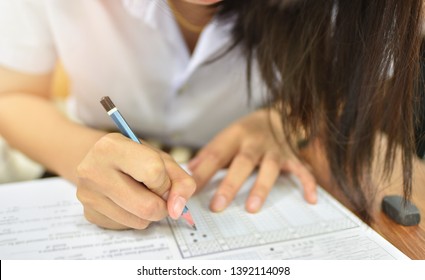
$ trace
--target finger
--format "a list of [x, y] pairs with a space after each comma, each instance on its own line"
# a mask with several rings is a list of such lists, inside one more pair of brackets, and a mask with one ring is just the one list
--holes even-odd
[[251, 190], [246, 203], [246, 210], [251, 213], [255, 213], [259, 211], [264, 203], [267, 197], [275, 183], [280, 173], [280, 157], [277, 153], [269, 152], [264, 157], [261, 164], [257, 177], [255, 184]]
[[[126, 211], [107, 199], [108, 198], [103, 197], [103, 202], [95, 204], [95, 208], [85, 207], [85, 213], [86, 219], [95, 224], [102, 227], [112, 229], [125, 229], [129, 228], [138, 229], [146, 229], [151, 222], [140, 218]], [[101, 212], [97, 210], [101, 207]]]
[[[117, 223], [125, 226], [131, 228], [139, 229], [143, 229], [147, 227], [151, 221], [159, 220], [155, 219], [150, 221], [139, 217], [127, 211], [111, 200], [107, 197], [93, 191], [82, 191], [81, 188], [77, 192], [77, 197], [82, 203], [86, 209], [90, 209], [100, 214]], [[140, 210], [146, 215], [148, 215], [145, 210]], [[162, 211], [165, 213], [164, 217], [166, 216], [166, 212]], [[154, 211], [156, 214], [157, 212], [155, 209]], [[148, 210], [152, 212], [152, 209]]]
[[116, 222], [97, 212], [91, 209], [86, 209], [85, 207], [84, 211], [84, 215], [87, 221], [100, 227], [107, 229], [118, 230], [122, 230], [127, 229], [129, 228], [125, 226]]
[[126, 226], [118, 223], [99, 213], [92, 209], [84, 208], [84, 215], [87, 221], [100, 227], [107, 229], [117, 230], [121, 230], [128, 229]]
[[[89, 179], [84, 179], [80, 178], [78, 182], [77, 195], [78, 199], [85, 205], [91, 205], [92, 209], [99, 198], [97, 197], [105, 196], [123, 209], [142, 219], [153, 221], [156, 221], [162, 219], [167, 216], [166, 203], [162, 198], [152, 192], [140, 183], [136, 181], [131, 177], [118, 171], [114, 172], [109, 172], [102, 176], [96, 177], [96, 184]], [[98, 212], [103, 212], [99, 209], [98, 207]]]
[[260, 155], [255, 149], [247, 148], [237, 155], [232, 162], [227, 174], [219, 186], [217, 191], [212, 200], [210, 205], [210, 209], [215, 212], [219, 212], [225, 209], [230, 203], [232, 201], [243, 184], [250, 175], [256, 166], [260, 157]]
[[167, 204], [168, 212], [171, 218], [176, 219], [180, 217], [187, 202], [196, 190], [196, 183], [193, 177], [191, 176], [176, 163], [172, 158], [167, 155], [165, 159], [165, 164], [167, 172], [170, 178], [171, 186], [168, 196], [167, 200]]
[[191, 171], [194, 178], [197, 184], [198, 188], [202, 188], [216, 173], [216, 172], [229, 164], [231, 160], [236, 154], [239, 148], [237, 138], [231, 130], [227, 130], [228, 132], [224, 132], [214, 139], [198, 153], [198, 155], [190, 162], [188, 167]]
[[200, 150], [196, 154], [187, 164], [188, 169], [192, 171], [196, 169], [202, 161], [203, 156], [205, 148], [204, 148]]
[[134, 178], [122, 173], [118, 173], [111, 178], [111, 182], [114, 187], [105, 191], [106, 196], [116, 204], [125, 210], [142, 219], [153, 221], [158, 221], [164, 218], [168, 215], [166, 208], [166, 203], [163, 198], [152, 192], [142, 184], [132, 179]]
[[317, 186], [316, 181], [314, 177], [311, 173], [302, 163], [297, 162], [290, 160], [292, 161], [287, 161], [283, 162], [282, 167], [282, 171], [290, 172], [291, 173], [298, 177], [303, 187], [304, 191], [304, 197], [307, 202], [314, 204], [317, 202]]
[[112, 133], [98, 141], [95, 146], [96, 154], [101, 155], [106, 155], [101, 159], [103, 165], [108, 165], [128, 175], [147, 186], [151, 191], [161, 196], [170, 188], [170, 181], [166, 172], [164, 163], [159, 153], [153, 149], [146, 145], [141, 145], [119, 134]]

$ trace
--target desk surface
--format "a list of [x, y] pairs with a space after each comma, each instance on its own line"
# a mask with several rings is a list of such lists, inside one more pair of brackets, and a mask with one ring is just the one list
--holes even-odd
[[[414, 166], [412, 202], [417, 206], [421, 214], [421, 220], [419, 225], [407, 227], [400, 225], [394, 222], [381, 211], [381, 202], [384, 195], [393, 194], [402, 195], [402, 173], [401, 166], [396, 166], [395, 171], [390, 183], [386, 183], [387, 187], [383, 187], [376, 198], [372, 215], [373, 220], [370, 226], [396, 247], [412, 259], [418, 259], [425, 260], [425, 161], [416, 159]], [[318, 158], [314, 158], [310, 155], [306, 154], [305, 158], [308, 160], [315, 170], [319, 170], [320, 174], [315, 173], [316, 177], [322, 186], [328, 185], [326, 178], [319, 179], [321, 174], [326, 174], [326, 170], [323, 170], [323, 160]], [[341, 194], [334, 190], [324, 187], [330, 193], [346, 206], [348, 206], [344, 198]]]
[[425, 163], [417, 161], [415, 169], [414, 176], [412, 201], [418, 208], [421, 214], [421, 220], [419, 224], [420, 225], [407, 227], [396, 224], [383, 213], [380, 208], [380, 203], [382, 200], [382, 196], [388, 194], [402, 194], [400, 183], [393, 183], [388, 188], [383, 190], [376, 201], [373, 215], [374, 221], [371, 225], [374, 229], [395, 246], [411, 258], [425, 260]]

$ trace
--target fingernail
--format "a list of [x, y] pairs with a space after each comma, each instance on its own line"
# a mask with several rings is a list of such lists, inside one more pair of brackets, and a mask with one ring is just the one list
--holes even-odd
[[178, 197], [175, 199], [175, 203], [173, 208], [174, 214], [175, 215], [171, 218], [178, 219], [180, 217], [186, 204], [186, 200], [182, 197]]
[[215, 212], [219, 212], [223, 210], [227, 205], [227, 198], [222, 195], [219, 195], [215, 196], [211, 204], [211, 209]]
[[256, 196], [251, 196], [253, 197], [250, 197], [247, 203], [247, 208], [248, 212], [255, 213], [253, 212], [258, 212], [262, 205], [262, 199], [260, 197]]

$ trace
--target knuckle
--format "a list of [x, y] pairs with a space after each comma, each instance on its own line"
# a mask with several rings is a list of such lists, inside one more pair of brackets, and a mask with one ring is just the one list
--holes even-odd
[[113, 133], [105, 135], [101, 138], [94, 144], [93, 149], [94, 152], [101, 154], [109, 153], [111, 150], [115, 150], [116, 148], [116, 141], [117, 135], [116, 135]]
[[192, 177], [188, 177], [183, 179], [178, 183], [184, 188], [185, 192], [187, 192], [191, 195], [196, 191], [197, 187], [197, 185], [195, 179]]
[[277, 153], [268, 153], [264, 159], [264, 161], [266, 161], [274, 165], [279, 166], [281, 163], [281, 156]]
[[252, 195], [254, 195], [262, 198], [266, 198], [268, 195], [270, 191], [270, 189], [267, 185], [259, 183], [252, 189]]
[[90, 177], [91, 174], [93, 174], [93, 165], [86, 164], [83, 162], [79, 164], [76, 169], [76, 175], [78, 180], [82, 180]]
[[98, 204], [96, 202], [92, 195], [86, 190], [81, 188], [77, 188], [77, 190], [76, 194], [77, 198], [81, 203], [84, 207], [88, 207], [92, 208]]
[[249, 138], [249, 144], [256, 146], [261, 146], [265, 143], [269, 142], [269, 138], [270, 138], [268, 134], [266, 133], [256, 133], [252, 135], [253, 136]]
[[129, 227], [112, 220], [111, 220], [95, 211], [93, 211], [89, 208], [84, 207], [84, 216], [87, 221], [102, 228], [108, 229], [121, 230], [126, 229]]
[[173, 162], [175, 161], [173, 157], [169, 154], [165, 152], [161, 151], [160, 154], [160, 155], [163, 159], [165, 161], [173, 161]]
[[152, 202], [150, 202], [141, 209], [140, 210], [138, 214], [139, 218], [148, 219], [149, 219], [153, 216], [155, 212], [154, 209], [155, 207]]
[[85, 199], [85, 190], [83, 188], [77, 187], [76, 196], [78, 200], [79, 200], [82, 204]]
[[98, 222], [98, 218], [94, 215], [92, 211], [88, 211], [87, 208], [84, 208], [84, 216], [87, 221], [93, 224], [97, 224]]
[[137, 219], [132, 226], [132, 228], [139, 230], [143, 230], [147, 228], [150, 224], [150, 222], [142, 219]]
[[136, 214], [139, 218], [149, 220], [153, 220], [153, 218], [157, 216], [157, 213], [159, 213], [159, 209], [160, 209], [163, 203], [164, 202], [160, 202], [156, 199], [152, 199], [145, 202], [143, 206], [139, 208]]
[[154, 186], [159, 186], [163, 185], [166, 180], [166, 174], [165, 167], [162, 161], [158, 160], [154, 160], [146, 167], [146, 171], [149, 176], [152, 179], [150, 180]]
[[216, 165], [220, 165], [224, 164], [225, 159], [223, 154], [221, 153], [217, 150], [213, 148], [210, 148], [205, 150], [205, 155], [211, 163], [212, 162], [216, 164]]
[[262, 139], [264, 136], [259, 135], [255, 135], [255, 136], [248, 138], [245, 139], [241, 146], [242, 149], [240, 150], [253, 153], [257, 153], [265, 149]]
[[239, 161], [240, 161], [254, 165], [256, 165], [258, 162], [258, 158], [260, 158], [251, 151], [243, 151], [239, 153], [238, 156], [237, 155]]
[[79, 163], [76, 169], [76, 174], [77, 178], [91, 178], [99, 174], [99, 165], [102, 165], [104, 163], [103, 159], [105, 155], [110, 153], [117, 149], [117, 145], [114, 140], [116, 136], [109, 134], [107, 134], [100, 139], [94, 144], [92, 148], [87, 154], [83, 160]]
[[295, 162], [292, 160], [287, 160], [286, 163], [287, 167], [290, 171], [294, 172], [299, 170], [299, 165]]
[[239, 122], [235, 123], [231, 126], [228, 131], [232, 134], [238, 137], [239, 137], [245, 134], [246, 130], [245, 125], [243, 123]]
[[239, 190], [239, 186], [233, 182], [225, 179], [225, 181], [224, 179], [220, 188], [224, 193], [231, 193], [231, 194], [235, 193]]

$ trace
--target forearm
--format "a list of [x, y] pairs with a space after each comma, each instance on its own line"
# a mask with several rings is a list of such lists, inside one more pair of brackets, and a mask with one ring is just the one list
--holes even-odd
[[52, 101], [29, 94], [21, 93], [8, 93], [0, 95], [0, 134], [7, 140], [10, 145], [26, 154], [31, 158], [47, 167], [47, 168], [68, 179], [73, 182], [76, 182], [76, 168], [88, 151], [98, 139], [102, 137], [105, 133], [84, 127], [71, 121], [54, 107]]

